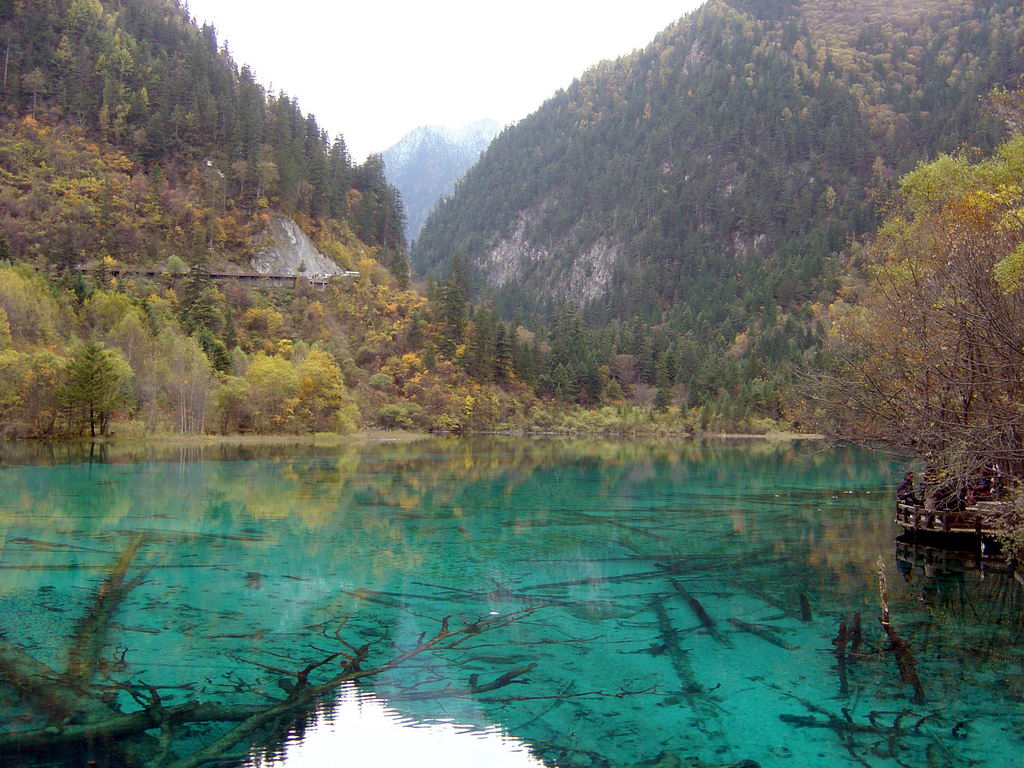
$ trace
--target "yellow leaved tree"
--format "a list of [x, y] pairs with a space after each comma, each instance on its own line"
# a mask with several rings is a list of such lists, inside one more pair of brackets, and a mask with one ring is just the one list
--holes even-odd
[[835, 431], [860, 441], [879, 441], [911, 450], [962, 486], [982, 468], [998, 466], [1001, 474], [1024, 478], [1024, 154], [1024, 134], [1016, 134], [990, 157], [972, 162], [966, 155], [942, 156], [903, 177], [897, 206], [866, 249], [867, 282], [856, 305], [833, 323], [830, 343], [831, 369], [819, 379], [819, 392], [835, 420]]

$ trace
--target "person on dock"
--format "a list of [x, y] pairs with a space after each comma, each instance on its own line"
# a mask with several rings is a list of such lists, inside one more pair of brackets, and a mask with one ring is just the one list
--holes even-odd
[[915, 506], [920, 506], [921, 502], [915, 492], [915, 477], [913, 472], [907, 472], [904, 476], [897, 489], [896, 495], [899, 502], [905, 504]]

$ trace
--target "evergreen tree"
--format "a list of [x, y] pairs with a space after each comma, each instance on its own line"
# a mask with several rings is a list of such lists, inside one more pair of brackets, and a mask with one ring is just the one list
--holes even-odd
[[551, 379], [551, 384], [554, 396], [559, 400], [566, 402], [575, 402], [577, 398], [577, 389], [575, 376], [571, 369], [565, 363], [560, 363], [554, 369]]
[[439, 334], [438, 351], [449, 360], [454, 357], [456, 348], [462, 343], [467, 321], [468, 295], [468, 280], [465, 269], [465, 262], [458, 253], [452, 256], [451, 276], [449, 280], [437, 286], [435, 290], [435, 301]]
[[127, 405], [129, 401], [127, 388], [133, 372], [126, 362], [117, 352], [107, 349], [99, 342], [89, 342], [80, 347], [65, 369], [64, 382], [58, 392], [58, 398], [67, 419], [68, 431], [74, 433], [88, 426], [91, 436], [95, 437], [98, 429], [101, 435], [107, 435], [110, 417], [116, 410]]
[[196, 338], [215, 370], [226, 373], [230, 371], [232, 367], [231, 359], [225, 344], [218, 339], [209, 328], [203, 327], [196, 333]]
[[512, 375], [513, 367], [513, 346], [511, 338], [512, 332], [503, 324], [499, 323], [497, 326], [494, 345], [493, 377], [495, 382], [501, 385], [507, 384]]
[[192, 264], [182, 292], [181, 311], [182, 324], [189, 332], [198, 333], [204, 330], [211, 331], [211, 336], [223, 331], [224, 319], [215, 296], [215, 288], [210, 278], [209, 271], [204, 259], [198, 259]]
[[385, 263], [388, 270], [396, 280], [400, 288], [405, 289], [409, 287], [409, 258], [404, 250], [386, 252], [384, 259]]
[[657, 411], [664, 412], [671, 404], [672, 399], [669, 389], [665, 386], [659, 386], [656, 393], [654, 401], [654, 406]]
[[406, 334], [406, 346], [412, 350], [418, 350], [422, 348], [424, 344], [424, 333], [422, 316], [420, 312], [415, 312], [410, 319], [408, 328]]

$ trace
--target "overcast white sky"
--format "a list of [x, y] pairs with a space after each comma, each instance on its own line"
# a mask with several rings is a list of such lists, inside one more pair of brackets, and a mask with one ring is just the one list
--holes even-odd
[[614, 58], [646, 45], [662, 29], [700, 4], [702, 0], [518, 0], [499, 2], [475, 0], [187, 0], [196, 21], [213, 23], [239, 64], [250, 64], [261, 82], [298, 98], [304, 111], [316, 114], [322, 127], [344, 135], [354, 159], [387, 149], [412, 129], [425, 124], [459, 125], [487, 117], [510, 123], [530, 114], [547, 98], [602, 59]]

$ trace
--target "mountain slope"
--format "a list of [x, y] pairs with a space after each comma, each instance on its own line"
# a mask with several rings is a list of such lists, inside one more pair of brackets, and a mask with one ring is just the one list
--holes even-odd
[[[241, 252], [260, 211], [270, 208], [318, 222], [335, 221], [388, 259], [405, 251], [398, 194], [386, 184], [380, 164], [352, 165], [342, 135], [330, 138], [312, 114], [304, 114], [297, 101], [284, 93], [268, 94], [246, 66], [237, 66], [211, 26], [196, 27], [179, 0], [57, 0], [28, 3], [0, 0], [0, 21], [5, 31], [2, 118], [30, 117], [63, 133], [87, 136], [100, 151], [121, 153], [109, 181], [79, 184], [72, 198], [58, 184], [40, 185], [33, 194], [53, 198], [50, 205], [40, 206], [23, 195], [9, 195], [0, 209], [0, 223], [16, 257], [41, 258], [60, 263], [93, 257], [102, 246], [106, 255], [131, 263], [150, 262], [170, 252], [201, 259], [212, 249]], [[123, 196], [133, 199], [175, 193], [172, 215], [148, 217], [145, 248], [133, 237], [116, 237], [110, 198]], [[52, 229], [28, 233], [22, 225], [52, 210], [56, 219], [77, 224], [66, 233]], [[0, 160], [12, 179], [26, 170], [13, 147]], [[140, 204], [119, 212], [123, 229], [136, 223], [130, 214], [154, 213]], [[59, 159], [39, 169], [60, 176], [68, 164]], [[175, 215], [182, 219], [180, 232], [166, 225]]]
[[824, 0], [713, 0], [661, 33], [643, 52], [599, 64], [520, 123], [502, 133], [424, 227], [413, 256], [414, 269], [425, 276], [441, 277], [453, 252], [463, 253], [507, 317], [536, 317], [562, 302], [583, 303], [592, 318], [605, 321], [641, 317], [652, 324], [666, 322], [720, 355], [741, 331], [755, 339], [826, 292], [836, 272], [833, 255], [876, 223], [875, 207], [898, 174], [939, 150], [954, 149], [962, 142], [990, 148], [1000, 135], [994, 122], [980, 114], [978, 100], [993, 84], [1011, 82], [1024, 71], [1021, 8], [1008, 0], [946, 2], [857, 0], [841, 3]]
[[[219, 44], [213, 28], [196, 26], [179, 0], [0, 0], [4, 63], [0, 85], [0, 435], [71, 435], [122, 430], [193, 432], [347, 430], [362, 412], [371, 420], [385, 398], [366, 381], [386, 362], [409, 350], [404, 330], [423, 314], [426, 299], [402, 288], [406, 259], [400, 198], [386, 181], [379, 156], [353, 166], [340, 135], [333, 139], [286, 94], [269, 95]], [[311, 276], [357, 269], [329, 285], [237, 275], [253, 271], [252, 258], [295, 241], [286, 269]]]
[[439, 126], [425, 126], [415, 129], [382, 154], [385, 164], [385, 174], [388, 181], [400, 191], [407, 217], [406, 235], [409, 242], [416, 239], [429, 213], [440, 199], [451, 192], [458, 181], [500, 130], [500, 126], [494, 120], [482, 120], [457, 128], [450, 128]]

